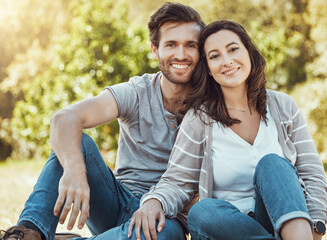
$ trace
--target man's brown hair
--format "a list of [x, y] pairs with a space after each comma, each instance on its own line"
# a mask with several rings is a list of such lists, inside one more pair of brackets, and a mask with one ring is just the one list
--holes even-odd
[[168, 22], [172, 22], [189, 23], [193, 22], [199, 25], [201, 30], [205, 27], [205, 25], [200, 16], [199, 13], [192, 8], [178, 3], [167, 2], [152, 15], [148, 24], [150, 39], [152, 43], [155, 47], [159, 47], [160, 35], [160, 28], [164, 23]]

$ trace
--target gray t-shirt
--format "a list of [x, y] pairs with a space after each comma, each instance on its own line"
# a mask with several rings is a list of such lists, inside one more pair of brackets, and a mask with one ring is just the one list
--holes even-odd
[[127, 82], [107, 87], [113, 94], [118, 104], [119, 114], [120, 133], [116, 164], [114, 174], [119, 181], [133, 193], [143, 194], [149, 191], [150, 187], [158, 182], [161, 176], [165, 171], [174, 142], [176, 133], [178, 129], [177, 120], [175, 116], [164, 109], [162, 99], [160, 84], [161, 71], [156, 74], [146, 74], [132, 78]]

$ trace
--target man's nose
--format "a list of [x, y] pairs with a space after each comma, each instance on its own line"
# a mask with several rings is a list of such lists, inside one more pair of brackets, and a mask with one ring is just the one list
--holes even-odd
[[186, 50], [184, 46], [180, 46], [176, 49], [175, 56], [176, 58], [180, 60], [182, 60], [186, 58]]

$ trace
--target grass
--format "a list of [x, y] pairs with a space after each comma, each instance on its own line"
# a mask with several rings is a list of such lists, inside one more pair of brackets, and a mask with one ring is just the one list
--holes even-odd
[[[32, 191], [34, 185], [42, 169], [44, 162], [38, 161], [32, 161], [24, 160], [22, 161], [8, 161], [4, 163], [0, 163], [0, 230], [3, 230], [15, 225], [27, 199], [29, 195]], [[78, 233], [83, 236], [92, 236], [88, 230], [86, 226], [81, 230], [74, 227], [72, 231]], [[69, 232], [64, 225], [58, 225], [57, 232]]]
[[[25, 160], [23, 161], [8, 161], [4, 163], [0, 163], [0, 230], [9, 228], [11, 226], [15, 225], [20, 214], [23, 209], [24, 204], [32, 190], [35, 183], [42, 169], [44, 162], [38, 161], [31, 161]], [[91, 235], [86, 226], [81, 230], [74, 227], [72, 231], [86, 237]], [[64, 225], [58, 225], [57, 232], [69, 232]], [[323, 240], [327, 240], [327, 236], [323, 236]]]

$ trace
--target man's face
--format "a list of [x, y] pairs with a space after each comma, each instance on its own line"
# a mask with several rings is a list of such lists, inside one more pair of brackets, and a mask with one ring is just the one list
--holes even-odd
[[152, 46], [152, 50], [159, 62], [159, 67], [163, 74], [163, 77], [172, 83], [179, 84], [186, 84], [190, 79], [191, 74], [194, 68], [199, 61], [199, 57], [198, 40], [200, 32], [200, 27], [195, 23], [185, 23], [167, 22], [161, 26], [160, 31], [160, 39], [158, 48]]

